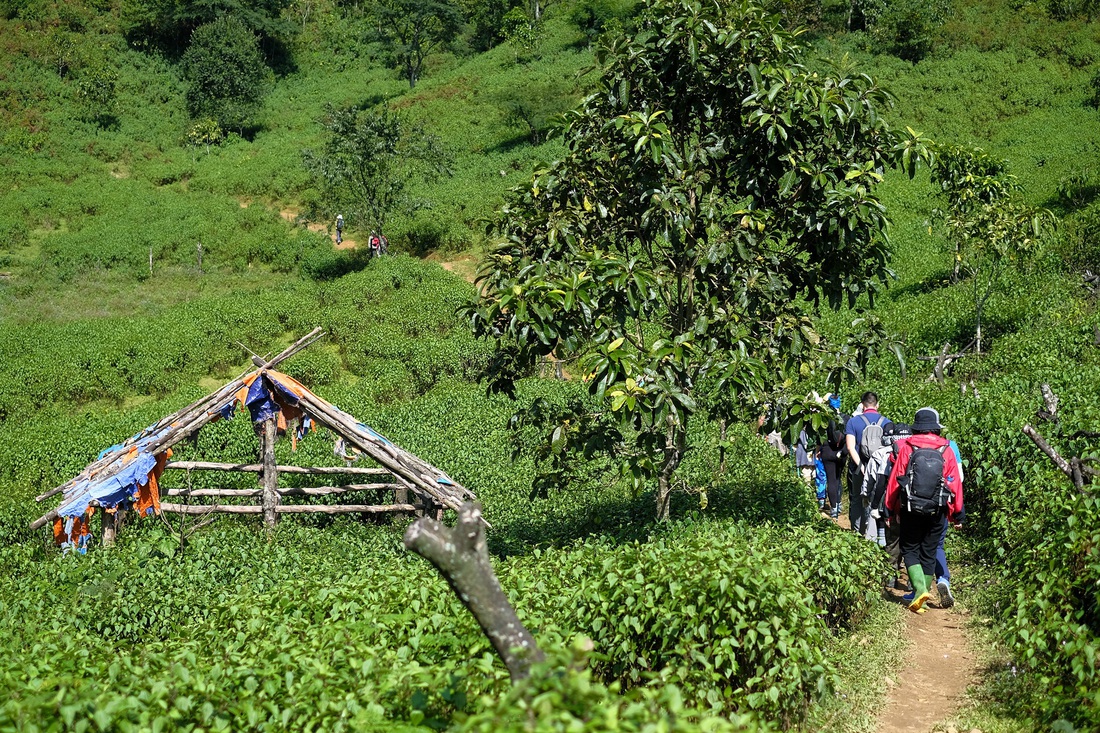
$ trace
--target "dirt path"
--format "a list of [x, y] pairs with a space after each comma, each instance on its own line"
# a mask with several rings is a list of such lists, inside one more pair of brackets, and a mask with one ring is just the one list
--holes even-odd
[[426, 257], [426, 261], [435, 262], [450, 272], [470, 283], [474, 283], [477, 269], [478, 261], [474, 256], [468, 254], [450, 255], [442, 255], [434, 253]]
[[[924, 614], [908, 614], [906, 635], [910, 644], [889, 695], [886, 705], [879, 718], [878, 730], [882, 733], [926, 733], [953, 716], [963, 702], [967, 688], [976, 678], [976, 656], [969, 646], [965, 628], [968, 615], [957, 607], [950, 610], [940, 609], [934, 600]], [[901, 591], [895, 591], [900, 604]]]
[[[885, 679], [889, 690], [885, 706], [878, 717], [877, 732], [882, 733], [928, 733], [934, 730], [960, 731], [949, 721], [963, 703], [968, 686], [976, 680], [976, 655], [970, 647], [966, 633], [967, 613], [957, 606], [949, 610], [940, 608], [936, 591], [924, 614], [906, 613], [906, 631], [907, 649], [894, 674]], [[903, 590], [890, 590], [886, 596], [901, 606]], [[845, 515], [837, 523], [846, 529], [850, 526]]]

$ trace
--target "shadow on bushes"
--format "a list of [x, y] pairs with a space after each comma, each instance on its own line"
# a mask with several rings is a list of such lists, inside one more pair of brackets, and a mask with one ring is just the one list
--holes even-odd
[[655, 520], [656, 503], [655, 492], [647, 491], [635, 496], [595, 499], [570, 511], [561, 506], [561, 499], [532, 500], [528, 510], [496, 532], [489, 533], [490, 552], [495, 556], [511, 556], [527, 554], [537, 547], [558, 547], [570, 545], [577, 540], [597, 536], [617, 544], [644, 541], [685, 521], [735, 520], [755, 525], [799, 526], [812, 522], [816, 518], [817, 509], [806, 488], [794, 479], [759, 478], [728, 484], [708, 491], [706, 509], [700, 509], [700, 495], [683, 492], [673, 495], [671, 510], [672, 522], [662, 523]]
[[316, 250], [303, 258], [301, 264], [302, 273], [312, 279], [321, 281], [334, 280], [366, 268], [372, 258], [368, 249], [336, 250], [326, 249]]

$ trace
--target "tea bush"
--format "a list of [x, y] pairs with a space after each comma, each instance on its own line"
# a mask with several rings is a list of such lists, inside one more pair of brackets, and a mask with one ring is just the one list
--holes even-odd
[[532, 675], [498, 698], [486, 697], [482, 702], [482, 709], [454, 728], [455, 733], [566, 733], [600, 733], [605, 732], [642, 733], [659, 730], [671, 733], [717, 733], [766, 730], [770, 727], [746, 715], [718, 716], [693, 709], [685, 704], [678, 688], [674, 685], [651, 688], [640, 688], [625, 696], [620, 695], [618, 685], [606, 686], [593, 678], [591, 671], [583, 668], [587, 656], [575, 646], [573, 655], [559, 653], [533, 669]]
[[[519, 568], [530, 569], [531, 560], [517, 560], [502, 570], [518, 604], [555, 610], [553, 625], [590, 636], [599, 655], [592, 668], [601, 676], [629, 688], [657, 679], [674, 682], [692, 704], [723, 711], [756, 710], [769, 720], [798, 721], [810, 703], [831, 692], [834, 682], [821, 651], [830, 626], [841, 628], [858, 622], [881, 591], [881, 551], [834, 527], [783, 533], [707, 523], [682, 525], [670, 535], [614, 547], [590, 540], [575, 548], [541, 551], [536, 555], [538, 566], [558, 568], [554, 575], [519, 573]], [[836, 558], [831, 570], [813, 584], [806, 582], [829, 562], [825, 558]]]

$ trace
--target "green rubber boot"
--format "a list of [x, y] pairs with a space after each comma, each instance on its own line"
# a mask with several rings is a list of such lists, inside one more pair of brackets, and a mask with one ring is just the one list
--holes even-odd
[[924, 573], [921, 565], [907, 566], [907, 569], [914, 598], [918, 597], [929, 591], [929, 587], [928, 577]]
[[913, 587], [913, 599], [908, 606], [909, 610], [915, 613], [925, 613], [924, 605], [930, 598], [930, 581], [929, 576], [925, 575], [921, 566], [917, 565], [908, 568], [911, 583]]

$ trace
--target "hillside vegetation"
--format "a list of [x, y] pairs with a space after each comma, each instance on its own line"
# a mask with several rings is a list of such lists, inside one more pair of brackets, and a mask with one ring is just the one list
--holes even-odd
[[[553, 445], [517, 409], [560, 414], [592, 400], [572, 363], [566, 381], [520, 373], [514, 401], [479, 382], [492, 365], [494, 343], [475, 338], [463, 313], [478, 291], [438, 263], [479, 257], [493, 245], [485, 225], [538, 165], [566, 154], [548, 119], [578, 103], [598, 79], [594, 46], [637, 23], [635, 3], [606, 0], [455, 4], [461, 22], [426, 56], [412, 86], [385, 12], [411, 13], [418, 3], [271, 2], [222, 8], [245, 23], [265, 68], [239, 107], [197, 106], [184, 55], [205, 4], [137, 2], [30, 3], [0, 2], [0, 538], [0, 650], [0, 729], [9, 730], [813, 730], [841, 719], [850, 730], [869, 730], [876, 706], [856, 693], [890, 656], [901, 614], [880, 600], [884, 561], [879, 549], [821, 519], [811, 495], [749, 422], [721, 425], [704, 411], [692, 424], [667, 523], [652, 518], [656, 483], [619, 477], [614, 458], [593, 459], [552, 475]], [[879, 391], [885, 414], [908, 422], [918, 407], [933, 404], [964, 451], [968, 526], [950, 539], [960, 599], [980, 619], [993, 656], [968, 721], [984, 730], [1093, 729], [1100, 724], [1100, 509], [1090, 473], [1078, 490], [1020, 429], [1031, 421], [1064, 456], [1096, 461], [1100, 374], [1095, 272], [1100, 265], [1099, 29], [1088, 3], [958, 0], [909, 17], [900, 3], [775, 2], [788, 24], [802, 24], [810, 69], [836, 64], [870, 74], [896, 98], [885, 119], [943, 145], [980, 146], [1018, 178], [1020, 204], [1049, 210], [1056, 223], [1038, 250], [1011, 263], [985, 309], [983, 354], [959, 358], [939, 383], [922, 357], [963, 348], [975, 335], [971, 281], [954, 277], [950, 232], [936, 210], [951, 207], [923, 165], [911, 177], [888, 169], [878, 192], [888, 216], [891, 279], [884, 291], [833, 311], [812, 309], [814, 329], [842, 344], [857, 319], [873, 317], [905, 347], [906, 373], [892, 355], [876, 356], [841, 391], [847, 409], [867, 387]], [[180, 543], [175, 526], [148, 519], [126, 527], [116, 548], [62, 556], [46, 535], [26, 528], [45, 508], [32, 497], [71, 478], [101, 451], [248, 369], [248, 349], [270, 354], [317, 325], [330, 335], [286, 364], [285, 371], [475, 491], [493, 525], [489, 538], [502, 585], [551, 658], [529, 681], [513, 687], [484, 636], [433, 568], [401, 547], [402, 522], [285, 516], [271, 542], [248, 520], [224, 517]], [[325, 146], [330, 110], [348, 107], [365, 115], [384, 105], [443, 147], [447, 173], [408, 181], [408, 202], [386, 223], [393, 256], [371, 260], [361, 247], [375, 223], [345, 214], [356, 249], [336, 250], [326, 232], [337, 213], [302, 154]], [[177, 451], [180, 457], [239, 461], [257, 453], [252, 425], [241, 419], [213, 424]], [[278, 449], [280, 461], [339, 464], [326, 435]], [[1038, 418], [1043, 383], [1061, 398], [1057, 421]], [[794, 400], [825, 385], [811, 379], [782, 385]], [[194, 9], [165, 21], [165, 6]]]

